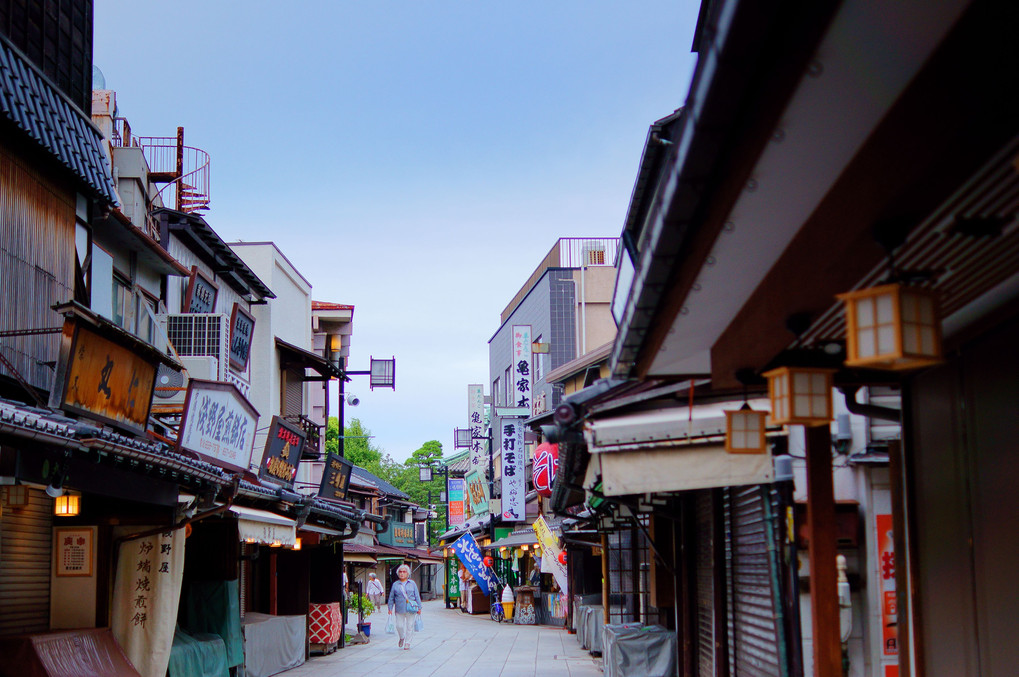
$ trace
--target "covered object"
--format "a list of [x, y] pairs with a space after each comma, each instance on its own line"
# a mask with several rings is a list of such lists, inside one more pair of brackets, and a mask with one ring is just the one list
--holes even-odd
[[117, 642], [109, 628], [92, 628], [0, 638], [0, 677], [141, 677]]

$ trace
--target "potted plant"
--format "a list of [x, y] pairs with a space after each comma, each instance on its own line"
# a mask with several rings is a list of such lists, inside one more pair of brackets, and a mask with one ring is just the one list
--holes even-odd
[[355, 593], [351, 595], [350, 602], [351, 607], [357, 612], [359, 621], [357, 625], [359, 632], [363, 633], [366, 637], [370, 635], [370, 630], [371, 622], [364, 622], [364, 617], [369, 616], [375, 611], [375, 607], [373, 603], [369, 598], [367, 594], [359, 593]]

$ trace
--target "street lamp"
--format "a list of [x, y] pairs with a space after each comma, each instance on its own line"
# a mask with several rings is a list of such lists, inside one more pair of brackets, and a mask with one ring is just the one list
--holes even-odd
[[[444, 511], [445, 531], [449, 531], [448, 480], [448, 467], [440, 462], [437, 466], [430, 464], [419, 465], [419, 481], [430, 484], [433, 480], [433, 474], [441, 474], [444, 479], [444, 490], [440, 496], [440, 502], [446, 502]], [[448, 565], [444, 556], [443, 561], [444, 587], [444, 600], [446, 608], [450, 608], [449, 587], [449, 576]], [[431, 541], [429, 525], [426, 520], [426, 533], [428, 545], [431, 546]], [[430, 514], [432, 497], [430, 485], [428, 491], [428, 508]]]

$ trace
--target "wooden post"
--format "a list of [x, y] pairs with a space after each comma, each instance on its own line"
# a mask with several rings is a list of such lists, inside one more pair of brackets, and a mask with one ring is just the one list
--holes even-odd
[[277, 558], [277, 553], [271, 551], [269, 559], [269, 613], [277, 616], [278, 610], [277, 567], [278, 563]]
[[815, 677], [842, 677], [840, 620], [837, 589], [835, 512], [832, 467], [832, 445], [829, 425], [805, 428], [807, 468], [807, 503], [814, 672]]

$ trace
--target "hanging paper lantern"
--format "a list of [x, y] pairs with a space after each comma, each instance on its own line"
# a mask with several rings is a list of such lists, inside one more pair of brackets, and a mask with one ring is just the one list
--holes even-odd
[[567, 561], [567, 555], [566, 551], [561, 551], [558, 555], [558, 560], [561, 564], [566, 565]]
[[483, 561], [485, 566], [490, 568], [493, 567], [494, 561], [493, 557], [489, 556], [485, 556]]
[[539, 445], [534, 452], [532, 470], [533, 484], [538, 494], [547, 498], [552, 496], [552, 486], [556, 475], [558, 464], [558, 445], [545, 442]]

